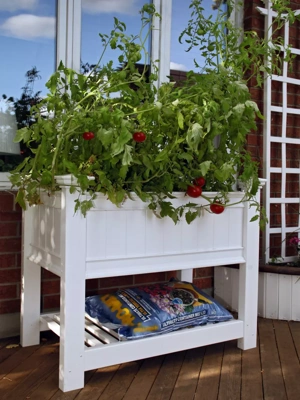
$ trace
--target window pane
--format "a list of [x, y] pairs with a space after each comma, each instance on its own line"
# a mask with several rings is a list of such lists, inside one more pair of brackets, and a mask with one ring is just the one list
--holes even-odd
[[[180, 35], [187, 26], [188, 22], [191, 18], [191, 13], [192, 9], [188, 8], [192, 1], [172, 0], [172, 9], [171, 32], [171, 57], [170, 70], [185, 71], [193, 70], [199, 72], [204, 65], [204, 58], [202, 57], [198, 48], [194, 48], [187, 52], [189, 44], [185, 43], [185, 39], [189, 39], [186, 35], [180, 44], [178, 39]], [[218, 3], [211, 0], [202, 0], [201, 6], [203, 9], [203, 14], [205, 18], [212, 17], [211, 21], [215, 21], [219, 12], [224, 12], [226, 5], [224, 4], [220, 5], [219, 9], [213, 9], [213, 4]], [[194, 60], [199, 64], [200, 68], [196, 68]]]
[[[46, 92], [45, 83], [54, 71], [56, 57], [55, 53], [56, 43], [56, 0], [10, 0], [0, 2], [0, 51], [1, 55], [0, 72], [0, 154], [6, 153], [19, 152], [18, 145], [12, 146], [12, 140], [15, 135], [16, 127], [25, 127], [29, 122], [29, 107], [40, 99]], [[0, 172], [3, 167], [3, 160], [10, 164], [10, 160], [2, 156], [0, 160]]]
[[[139, 12], [143, 5], [148, 2], [144, 0], [82, 0], [82, 33], [81, 56], [81, 61], [84, 66], [87, 62], [90, 65], [97, 64], [104, 48], [98, 33], [109, 35], [114, 26], [114, 17], [126, 24], [126, 35], [139, 35], [141, 24], [141, 16]], [[109, 45], [101, 61], [100, 66], [105, 65], [110, 61], [113, 61], [113, 67], [116, 68], [121, 65], [118, 59], [122, 52], [118, 49], [112, 50]], [[145, 59], [145, 55], [139, 62], [141, 64], [149, 64], [150, 42], [150, 35], [145, 42], [145, 48], [148, 54]], [[142, 40], [144, 40], [148, 29], [147, 27], [142, 34]], [[140, 43], [137, 38], [137, 43]]]

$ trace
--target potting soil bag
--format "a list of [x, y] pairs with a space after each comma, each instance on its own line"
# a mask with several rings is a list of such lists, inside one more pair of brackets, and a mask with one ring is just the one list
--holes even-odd
[[173, 279], [169, 283], [121, 289], [114, 293], [102, 295], [93, 296], [86, 298], [86, 311], [92, 318], [96, 318], [102, 325], [117, 334], [120, 340], [129, 339], [134, 339], [173, 331], [181, 328], [194, 326], [203, 325], [209, 322], [215, 322], [224, 321], [232, 319], [232, 315], [212, 298], [192, 284], [185, 282], [181, 282]]

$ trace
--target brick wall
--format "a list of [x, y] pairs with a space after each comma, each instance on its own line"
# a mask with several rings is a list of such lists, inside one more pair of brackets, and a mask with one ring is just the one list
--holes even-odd
[[[14, 194], [6, 192], [0, 192], [0, 314], [16, 313], [20, 311], [20, 301], [21, 247], [22, 214], [20, 208], [14, 204]], [[88, 280], [86, 284], [86, 291], [87, 295], [102, 293], [121, 287], [168, 281], [175, 273], [167, 272], [159, 272], [145, 275], [113, 277], [94, 280]], [[51, 273], [43, 269], [41, 286], [42, 294], [41, 303], [43, 312], [59, 308], [59, 300], [60, 282], [58, 277]], [[194, 282], [198, 287], [210, 289], [213, 285], [213, 268], [198, 269], [194, 271]]]

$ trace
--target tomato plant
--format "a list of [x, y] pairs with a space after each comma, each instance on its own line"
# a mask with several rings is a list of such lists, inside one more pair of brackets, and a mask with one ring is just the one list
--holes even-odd
[[[112, 203], [119, 205], [134, 192], [142, 201], [148, 201], [150, 209], [162, 217], [168, 216], [176, 222], [183, 214], [182, 209], [174, 207], [166, 200], [172, 196], [172, 192], [179, 191], [196, 198], [201, 195], [205, 183], [205, 192], [217, 192], [218, 199], [225, 199], [237, 178], [246, 184], [243, 201], [250, 201], [260, 209], [255, 197], [259, 185], [258, 166], [245, 147], [248, 133], [257, 128], [257, 118], [262, 117], [256, 104], [252, 99], [244, 77], [251, 79], [254, 75], [259, 86], [263, 83], [262, 79], [280, 68], [278, 60], [284, 44], [280, 42], [280, 35], [274, 35], [271, 47], [266, 39], [262, 39], [250, 32], [243, 32], [244, 41], [240, 41], [240, 29], [236, 29], [228, 16], [233, 4], [232, 0], [228, 0], [226, 12], [219, 10], [215, 21], [205, 15], [200, 0], [191, 0], [191, 17], [186, 28], [179, 37], [179, 41], [190, 50], [196, 47], [201, 57], [201, 68], [194, 59], [196, 70], [187, 73], [185, 81], [181, 81], [180, 86], [166, 81], [157, 88], [159, 69], [156, 63], [151, 63], [149, 75], [147, 65], [137, 64], [141, 60], [151, 59], [145, 46], [145, 37], [151, 34], [153, 17], [159, 17], [153, 4], [145, 4], [141, 11], [141, 32], [134, 38], [126, 33], [126, 25], [114, 17], [114, 26], [109, 35], [100, 34], [101, 48], [120, 51], [117, 64], [110, 60], [105, 64], [103, 54], [99, 58], [98, 63], [86, 74], [65, 67], [62, 62], [46, 84], [48, 94], [31, 107], [32, 124], [17, 131], [15, 141], [25, 143], [35, 156], [24, 160], [11, 175], [11, 183], [18, 188], [17, 202], [24, 208], [26, 200], [29, 204], [39, 203], [39, 194], [42, 189], [50, 193], [59, 189], [55, 180], [56, 175], [72, 174], [77, 180], [79, 186], [70, 188], [79, 192], [75, 207], [85, 213], [93, 204], [93, 200], [99, 192], [105, 194]], [[278, 16], [272, 18], [277, 30], [283, 26], [282, 12], [288, 13], [289, 18], [300, 18], [278, 0], [273, 1]], [[193, 204], [186, 204], [189, 223], [200, 214]], [[213, 210], [224, 211], [223, 204], [212, 204]], [[273, 65], [263, 63], [264, 56], [273, 61]], [[82, 193], [89, 193], [90, 199], [85, 201]], [[203, 207], [209, 208], [211, 200], [207, 197], [207, 204]], [[287, 60], [290, 53], [286, 51]]]
[[135, 132], [133, 135], [133, 140], [140, 143], [145, 141], [146, 139], [146, 134], [143, 132]]
[[216, 214], [220, 214], [223, 213], [223, 212], [225, 208], [223, 204], [219, 202], [215, 201], [217, 202], [215, 202], [210, 205], [210, 209], [212, 213]]
[[93, 139], [95, 136], [96, 135], [92, 132], [84, 132], [82, 136], [84, 140], [88, 141]]
[[195, 198], [200, 197], [202, 193], [202, 188], [199, 186], [194, 185], [190, 185], [189, 187], [188, 185], [187, 191], [188, 192], [186, 192], [188, 196]]

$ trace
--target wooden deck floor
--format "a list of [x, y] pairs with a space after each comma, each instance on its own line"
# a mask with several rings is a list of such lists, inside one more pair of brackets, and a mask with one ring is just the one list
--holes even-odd
[[229, 342], [130, 363], [104, 368], [86, 373], [86, 384], [84, 389], [65, 393], [58, 390], [58, 338], [52, 333], [43, 334], [42, 345], [23, 348], [18, 346], [18, 338], [4, 340], [0, 340], [0, 400], [20, 400], [24, 399], [37, 400], [84, 400], [169, 400], [300, 400], [300, 323], [259, 319], [259, 337], [257, 349], [243, 351], [236, 348], [236, 341]]

